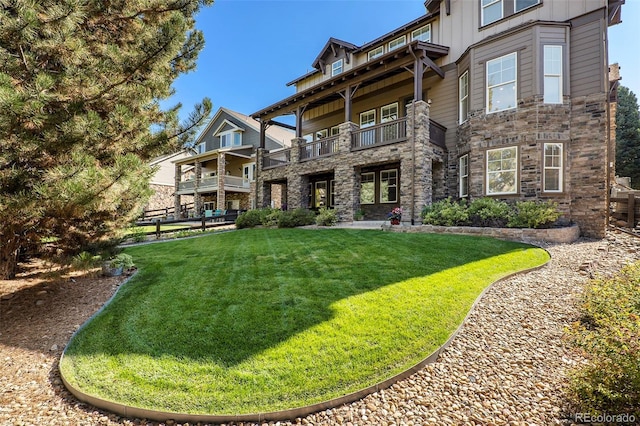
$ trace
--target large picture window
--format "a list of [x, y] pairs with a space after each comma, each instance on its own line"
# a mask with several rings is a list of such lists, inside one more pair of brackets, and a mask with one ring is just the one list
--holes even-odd
[[517, 169], [518, 165], [517, 154], [517, 147], [508, 147], [510, 148], [493, 149], [487, 151], [486, 179], [486, 191], [487, 195], [513, 194], [517, 193]]
[[544, 103], [553, 104], [561, 104], [563, 101], [563, 92], [562, 88], [563, 74], [563, 61], [562, 46], [554, 45], [544, 45]]
[[375, 200], [375, 173], [361, 173], [360, 196], [360, 204], [374, 204]]
[[398, 201], [397, 193], [397, 170], [393, 169], [394, 170], [384, 170], [380, 172], [380, 203], [394, 203]]
[[481, 4], [482, 26], [487, 25], [498, 20], [502, 19], [503, 15], [503, 0], [481, 0]]
[[469, 111], [469, 84], [468, 71], [466, 71], [459, 77], [459, 123], [463, 123], [467, 120]]
[[228, 132], [220, 135], [220, 147], [222, 148], [234, 146], [242, 146], [242, 134], [239, 132]]
[[460, 177], [459, 188], [459, 197], [463, 198], [468, 196], [469, 171], [469, 155], [467, 154], [460, 157], [459, 162], [459, 173]]
[[543, 185], [545, 192], [562, 192], [563, 182], [563, 145], [560, 143], [544, 143], [544, 162]]
[[516, 91], [517, 81], [517, 53], [515, 52], [487, 62], [486, 69], [487, 83], [486, 88], [486, 92], [487, 102], [486, 100], [487, 113], [491, 113], [516, 108], [517, 90]]

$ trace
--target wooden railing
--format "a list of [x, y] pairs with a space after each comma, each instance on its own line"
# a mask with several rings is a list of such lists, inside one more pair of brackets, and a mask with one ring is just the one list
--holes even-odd
[[290, 164], [291, 160], [291, 148], [287, 149], [270, 153], [264, 154], [263, 159], [263, 169], [265, 169], [283, 166]]
[[[155, 219], [166, 218], [170, 216], [175, 216], [174, 211], [174, 207], [166, 207], [161, 209], [145, 210], [144, 209], [137, 221], [146, 221]], [[181, 213], [184, 213], [194, 208], [194, 203], [181, 204]]]
[[394, 143], [406, 140], [406, 135], [407, 123], [406, 116], [397, 120], [380, 124], [362, 129], [354, 131], [352, 135], [352, 149], [356, 150], [368, 148], [386, 144]]
[[338, 136], [333, 136], [327, 138], [321, 139], [317, 141], [308, 143], [300, 148], [300, 160], [302, 161], [317, 158], [333, 155], [339, 151]]

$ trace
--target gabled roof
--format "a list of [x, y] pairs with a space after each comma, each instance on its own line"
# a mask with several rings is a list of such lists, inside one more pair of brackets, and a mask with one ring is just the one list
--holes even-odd
[[[219, 119], [221, 115], [226, 114], [241, 122], [247, 127], [251, 128], [259, 133], [260, 131], [260, 123], [256, 120], [244, 114], [231, 110], [224, 107], [220, 107], [214, 116], [210, 120], [203, 130], [201, 131], [196, 140], [196, 145], [200, 143], [202, 138], [211, 128], [215, 122]], [[290, 146], [291, 140], [295, 137], [295, 133], [289, 130], [276, 126], [272, 126], [266, 129], [266, 136], [275, 142], [286, 146]]]
[[[358, 49], [358, 46], [355, 45], [348, 42], [331, 37], [320, 52], [314, 61], [312, 66], [317, 69], [321, 69], [322, 58], [328, 53], [331, 52], [335, 56], [337, 56], [337, 49], [343, 48], [346, 52], [350, 52]], [[348, 55], [347, 57], [347, 63], [349, 62]]]
[[346, 50], [348, 47], [350, 52], [357, 53], [371, 49], [376, 45], [387, 41], [400, 34], [405, 32], [410, 28], [424, 23], [425, 24], [438, 16], [439, 11], [435, 10], [434, 12], [426, 14], [385, 34], [378, 38], [359, 47], [347, 42], [342, 41], [331, 37], [316, 59], [313, 64], [315, 69], [287, 83], [286, 86], [291, 86], [307, 78], [320, 72], [319, 65], [319, 61], [331, 46], [332, 41], [337, 46], [344, 46]]

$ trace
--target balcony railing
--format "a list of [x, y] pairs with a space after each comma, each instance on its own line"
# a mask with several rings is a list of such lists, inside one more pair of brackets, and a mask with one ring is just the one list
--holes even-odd
[[249, 188], [250, 188], [250, 180], [243, 177], [240, 177], [228, 175], [224, 177], [224, 186], [226, 187]]
[[291, 148], [271, 153], [268, 153], [263, 156], [263, 169], [265, 169], [283, 166], [290, 164], [291, 160]]
[[181, 190], [194, 190], [195, 186], [195, 181], [193, 180], [189, 180], [191, 181], [187, 181], [179, 182], [178, 189]]
[[218, 178], [216, 175], [215, 177], [211, 177], [203, 178], [201, 179], [199, 187], [201, 188], [204, 187], [217, 187], [218, 185]]
[[302, 161], [317, 158], [333, 155], [339, 151], [338, 136], [332, 136], [313, 142], [312, 142], [300, 147], [300, 160]]
[[387, 144], [394, 143], [406, 140], [406, 133], [407, 123], [406, 116], [397, 120], [390, 122], [388, 122], [358, 130], [353, 132], [352, 137], [352, 149], [362, 149]]

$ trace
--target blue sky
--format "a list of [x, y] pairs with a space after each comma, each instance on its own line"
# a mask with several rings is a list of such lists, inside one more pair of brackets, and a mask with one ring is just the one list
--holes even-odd
[[[217, 0], [212, 7], [204, 8], [197, 17], [197, 27], [204, 32], [206, 45], [199, 57], [197, 70], [179, 78], [174, 84], [176, 93], [167, 104], [182, 103], [181, 117], [186, 117], [196, 103], [206, 96], [212, 100], [215, 110], [222, 106], [247, 114], [253, 113], [294, 93], [294, 87], [287, 87], [286, 83], [312, 70], [311, 64], [331, 36], [360, 46], [424, 14], [424, 0]], [[628, 0], [623, 7], [623, 23], [609, 29], [610, 63], [619, 62], [621, 66], [622, 82], [640, 97], [640, 55], [634, 47], [634, 42], [640, 42], [640, 0]]]

